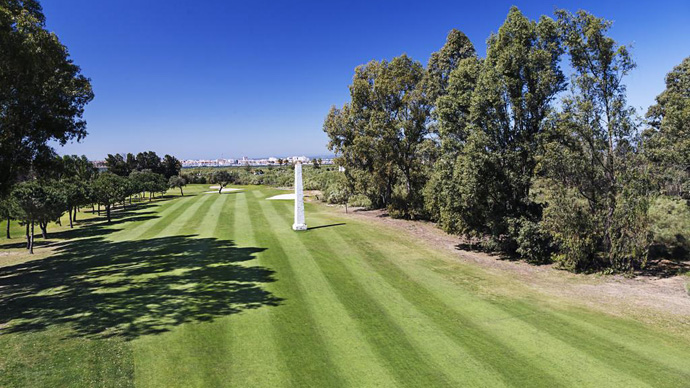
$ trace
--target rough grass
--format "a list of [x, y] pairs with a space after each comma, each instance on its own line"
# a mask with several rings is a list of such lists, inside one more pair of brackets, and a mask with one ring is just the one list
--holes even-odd
[[[246, 386], [626, 386], [684, 387], [690, 380], [689, 341], [632, 320], [616, 318], [544, 297], [506, 277], [497, 277], [386, 229], [341, 216], [320, 204], [307, 203], [308, 232], [292, 232], [292, 201], [265, 201], [278, 191], [251, 187], [242, 192], [198, 195], [159, 201], [119, 214], [112, 225], [85, 220], [78, 229], [55, 236], [52, 246], [38, 248], [39, 260], [30, 260], [15, 241], [0, 240], [0, 247], [14, 259], [0, 262], [0, 386], [142, 386], [147, 387]], [[206, 185], [186, 188], [188, 194], [203, 192]]]

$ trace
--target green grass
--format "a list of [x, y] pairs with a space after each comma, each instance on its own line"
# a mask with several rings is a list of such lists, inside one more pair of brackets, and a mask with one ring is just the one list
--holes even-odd
[[165, 199], [116, 213], [110, 226], [86, 213], [76, 230], [54, 226], [54, 237], [31, 258], [21, 249], [21, 228], [12, 241], [0, 240], [4, 256], [0, 256], [0, 387], [79, 386], [205, 387], [210, 386], [356, 386], [567, 386], [684, 387], [690, 382], [689, 338], [634, 321], [605, 315], [558, 299], [546, 298], [505, 276], [491, 274], [380, 226], [346, 217], [321, 204], [307, 203], [308, 232], [292, 232], [292, 202], [264, 200], [279, 191], [248, 186], [242, 193], [202, 194], [203, 185], [185, 189], [189, 196]]

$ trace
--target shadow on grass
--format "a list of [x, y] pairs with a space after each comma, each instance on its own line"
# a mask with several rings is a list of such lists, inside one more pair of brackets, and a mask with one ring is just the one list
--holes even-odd
[[333, 224], [321, 225], [312, 227], [308, 227], [307, 231], [312, 230], [320, 229], [324, 228], [340, 226], [346, 225], [346, 223], [337, 223]]
[[[125, 211], [115, 212], [111, 214], [111, 223], [107, 223], [105, 217], [101, 218], [93, 218], [83, 221], [78, 221], [73, 229], [66, 229], [56, 232], [51, 232], [51, 225], [48, 229], [48, 239], [43, 239], [39, 230], [35, 230], [35, 236], [34, 247], [38, 248], [63, 243], [68, 240], [102, 236], [119, 231], [122, 229], [112, 227], [122, 223], [144, 221], [160, 217], [152, 211], [136, 212], [127, 210]], [[0, 244], [0, 249], [26, 248], [26, 240], [17, 242]]]
[[263, 289], [261, 285], [275, 281], [272, 270], [256, 266], [247, 267], [239, 264], [253, 259], [263, 248], [237, 247], [230, 241], [186, 235], [134, 241], [110, 242], [99, 236], [67, 243], [57, 248], [54, 256], [0, 269], [0, 333], [15, 333], [39, 331], [56, 324], [67, 324], [71, 326], [75, 336], [136, 338], [142, 335], [161, 333], [183, 323], [211, 321], [217, 318], [264, 306], [277, 306], [283, 301]]

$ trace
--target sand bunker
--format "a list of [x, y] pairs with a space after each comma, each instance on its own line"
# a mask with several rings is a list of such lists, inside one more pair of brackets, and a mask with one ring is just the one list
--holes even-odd
[[289, 193], [291, 194], [281, 194], [266, 199], [270, 200], [294, 200], [295, 198], [295, 194], [293, 193]]

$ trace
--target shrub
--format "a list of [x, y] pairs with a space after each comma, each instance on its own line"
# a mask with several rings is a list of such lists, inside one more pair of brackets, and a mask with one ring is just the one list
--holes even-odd
[[655, 250], [662, 255], [670, 255], [678, 257], [687, 256], [690, 251], [690, 208], [684, 200], [664, 196], [660, 196], [653, 201], [648, 211], [649, 220], [651, 225], [650, 230]]

